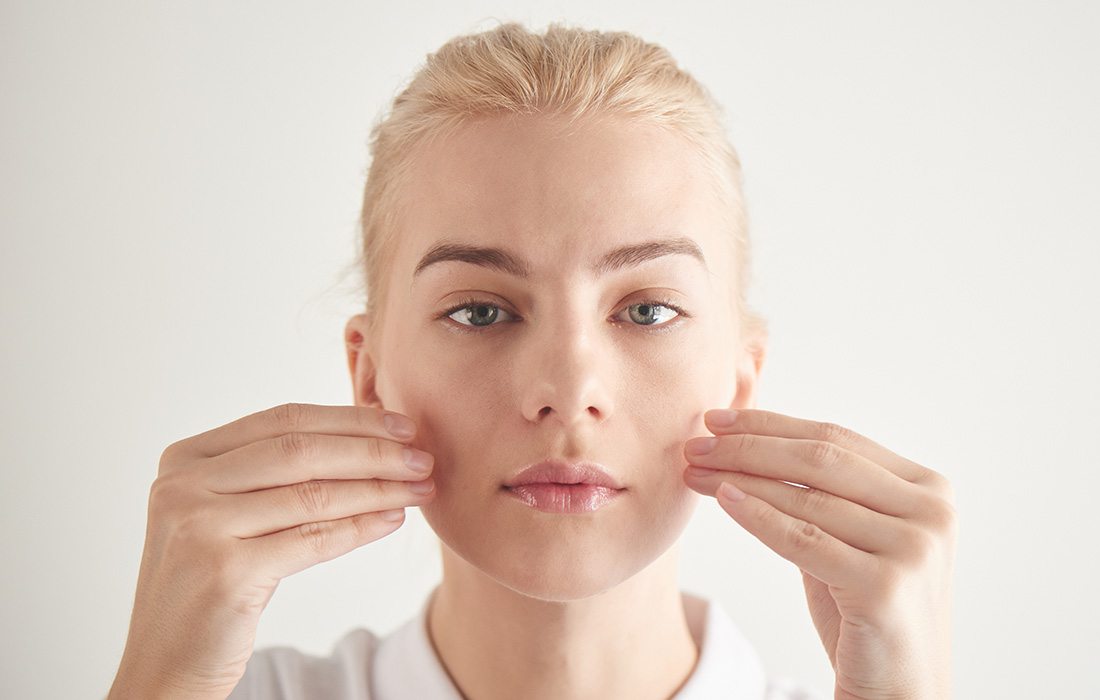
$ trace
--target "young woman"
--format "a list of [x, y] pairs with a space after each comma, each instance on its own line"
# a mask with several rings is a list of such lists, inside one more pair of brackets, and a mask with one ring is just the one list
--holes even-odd
[[[168, 446], [150, 495], [149, 525], [128, 641], [111, 697], [417, 699], [726, 698], [786, 700], [817, 697], [795, 682], [767, 677], [755, 652], [717, 603], [677, 590], [677, 541], [702, 495], [715, 498], [730, 517], [802, 571], [810, 613], [836, 674], [835, 698], [939, 699], [949, 697], [951, 592], [955, 523], [951, 486], [944, 477], [844, 427], [756, 409], [755, 387], [766, 353], [766, 322], [746, 305], [750, 257], [738, 159], [722, 130], [718, 106], [664, 50], [630, 35], [552, 26], [542, 35], [510, 23], [488, 32], [454, 39], [433, 54], [372, 134], [372, 163], [364, 196], [362, 265], [367, 285], [366, 311], [348, 320], [345, 335], [356, 406], [282, 404]], [[419, 507], [441, 541], [444, 577], [411, 621], [383, 639], [365, 629], [350, 630], [326, 659], [283, 647], [252, 651], [258, 619], [281, 578], [395, 532], [408, 506]]]

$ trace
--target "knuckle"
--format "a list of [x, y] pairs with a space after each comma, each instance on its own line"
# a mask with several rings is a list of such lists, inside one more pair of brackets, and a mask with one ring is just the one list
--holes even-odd
[[951, 502], [941, 498], [937, 497], [930, 500], [929, 504], [923, 509], [923, 519], [937, 532], [954, 532], [957, 527], [957, 511]]
[[366, 444], [366, 449], [369, 460], [376, 464], [380, 465], [384, 463], [385, 459], [385, 452], [381, 440], [374, 438], [368, 438]]
[[297, 507], [305, 517], [315, 517], [325, 513], [331, 504], [331, 495], [325, 485], [317, 481], [309, 480], [291, 485]]
[[843, 446], [852, 445], [855, 441], [855, 433], [848, 428], [832, 422], [818, 422], [816, 432], [820, 440], [837, 444]]
[[940, 473], [922, 467], [923, 473], [911, 482], [919, 486], [913, 512], [916, 519], [938, 531], [955, 532], [958, 521], [954, 488], [950, 481]]
[[791, 486], [795, 491], [793, 495], [794, 504], [798, 512], [805, 513], [810, 513], [823, 511], [826, 506], [826, 500], [830, 496], [819, 489], [811, 487], [801, 488]]
[[182, 449], [181, 440], [168, 445], [162, 452], [158, 464], [158, 476], [166, 473], [175, 466], [179, 459]]
[[807, 551], [819, 547], [824, 537], [824, 532], [813, 523], [797, 520], [787, 529], [786, 539], [791, 549], [795, 551]]
[[180, 478], [171, 474], [165, 474], [157, 477], [153, 482], [150, 488], [148, 505], [150, 517], [155, 516], [159, 519], [170, 514], [183, 499], [183, 489]]
[[918, 478], [918, 482], [929, 487], [935, 492], [950, 501], [954, 502], [954, 489], [952, 484], [948, 478], [939, 472], [928, 468], [923, 468], [923, 470]]
[[326, 522], [309, 522], [299, 525], [296, 529], [306, 547], [315, 553], [321, 555], [326, 554], [330, 548], [333, 540], [332, 526]]
[[940, 492], [943, 500], [953, 508], [956, 502], [956, 496], [954, 486], [951, 482], [941, 475], [942, 481], [940, 488]]
[[301, 430], [305, 424], [308, 417], [309, 410], [306, 404], [298, 403], [285, 403], [271, 409], [271, 414], [277, 428], [285, 432], [293, 432]]
[[377, 534], [377, 519], [368, 515], [364, 515], [351, 518], [354, 535], [357, 541], [362, 541], [366, 539], [375, 537]]
[[387, 495], [398, 492], [398, 490], [404, 487], [403, 483], [390, 482], [374, 478], [364, 480], [366, 483], [366, 488], [370, 498], [375, 500], [385, 498]]
[[759, 411], [753, 414], [753, 419], [758, 425], [759, 431], [763, 434], [776, 434], [774, 426], [776, 417], [772, 412], [766, 411]]
[[316, 441], [309, 433], [295, 432], [288, 432], [278, 438], [278, 447], [286, 460], [296, 465], [309, 460], [316, 448]]
[[928, 562], [937, 559], [946, 551], [951, 551], [952, 547], [951, 543], [943, 537], [942, 533], [936, 530], [918, 526], [908, 528], [900, 538], [901, 551], [896, 559], [904, 567], [914, 569], [926, 566]]
[[809, 442], [806, 448], [808, 461], [811, 466], [825, 468], [829, 468], [837, 464], [841, 457], [842, 450], [835, 444], [831, 442], [814, 440]]
[[151, 483], [149, 494], [149, 503], [151, 507], [155, 506], [160, 507], [166, 503], [171, 501], [171, 495], [173, 487], [169, 475], [160, 475]]

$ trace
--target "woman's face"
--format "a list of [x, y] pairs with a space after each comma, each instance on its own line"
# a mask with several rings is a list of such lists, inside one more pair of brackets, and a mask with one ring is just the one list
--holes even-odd
[[[408, 184], [380, 330], [356, 365], [356, 400], [406, 414], [419, 425], [414, 445], [435, 455], [436, 498], [420, 509], [436, 533], [455, 553], [505, 586], [548, 601], [581, 598], [612, 588], [650, 564], [676, 542], [699, 497], [683, 483], [683, 442], [706, 433], [702, 412], [735, 403], [739, 341], [722, 210], [701, 160], [682, 138], [649, 126], [619, 121], [589, 122], [567, 139], [556, 132], [562, 122], [543, 116], [478, 121], [419, 149]], [[612, 502], [592, 512], [563, 514], [539, 511], [507, 493], [502, 483], [522, 467], [549, 458], [600, 463], [626, 487]], [[446, 259], [417, 269], [423, 257], [441, 244], [498, 248], [527, 270], [526, 277], [492, 266]], [[681, 252], [653, 257], [635, 254], [611, 258], [617, 264], [594, 271], [591, 267], [616, 248], [679, 238], [697, 247], [703, 259]], [[348, 325], [364, 330], [362, 314]], [[683, 310], [649, 304], [667, 301]]]

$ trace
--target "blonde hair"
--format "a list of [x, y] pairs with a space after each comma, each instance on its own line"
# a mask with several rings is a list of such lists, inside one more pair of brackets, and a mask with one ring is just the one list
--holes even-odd
[[678, 67], [666, 49], [625, 32], [605, 32], [552, 24], [540, 35], [516, 23], [505, 23], [491, 30], [452, 38], [431, 55], [394, 102], [391, 113], [372, 128], [370, 139], [371, 162], [362, 203], [359, 267], [365, 278], [368, 319], [372, 334], [383, 306], [389, 266], [401, 213], [399, 192], [409, 170], [415, 145], [446, 135], [467, 121], [493, 115], [553, 114], [567, 117], [571, 125], [584, 116], [619, 115], [672, 129], [694, 143], [714, 177], [716, 190], [728, 204], [729, 245], [735, 272], [734, 304], [746, 343], [758, 344], [768, 322], [745, 304], [751, 267], [746, 215], [741, 188], [741, 164], [722, 127], [722, 108], [692, 76]]

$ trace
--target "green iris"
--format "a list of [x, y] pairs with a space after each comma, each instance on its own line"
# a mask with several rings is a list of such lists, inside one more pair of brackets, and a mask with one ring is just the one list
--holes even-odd
[[[653, 304], [637, 304], [629, 306], [631, 318], [642, 325], [651, 325], [658, 320], [655, 315], [651, 316], [655, 309], [666, 308], [662, 306]], [[635, 308], [638, 309], [638, 313], [633, 312]]]
[[466, 306], [467, 319], [475, 326], [480, 326], [491, 325], [495, 320], [498, 314], [499, 309], [497, 307], [485, 305]]

